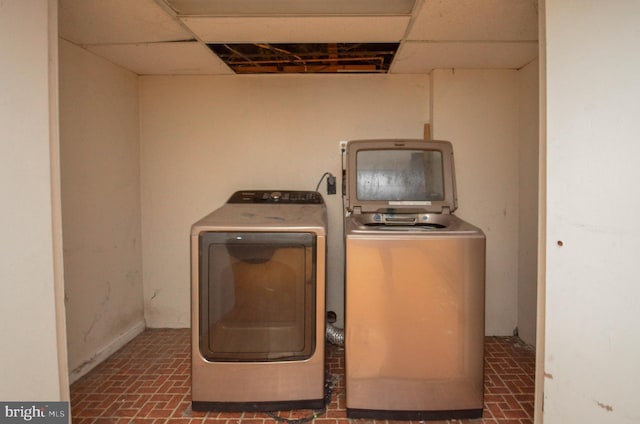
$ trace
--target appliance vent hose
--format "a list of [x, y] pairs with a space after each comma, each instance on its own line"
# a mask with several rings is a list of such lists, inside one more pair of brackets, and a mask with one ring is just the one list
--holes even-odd
[[343, 347], [345, 339], [344, 329], [336, 327], [330, 323], [326, 323], [326, 340], [330, 343], [338, 346]]

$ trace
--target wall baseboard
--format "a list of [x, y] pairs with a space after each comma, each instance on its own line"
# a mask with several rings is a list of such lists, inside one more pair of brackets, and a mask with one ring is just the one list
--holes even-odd
[[73, 383], [85, 375], [102, 362], [133, 339], [144, 331], [146, 327], [144, 320], [140, 320], [132, 325], [128, 329], [95, 353], [92, 356], [70, 372], [69, 379], [69, 384]]

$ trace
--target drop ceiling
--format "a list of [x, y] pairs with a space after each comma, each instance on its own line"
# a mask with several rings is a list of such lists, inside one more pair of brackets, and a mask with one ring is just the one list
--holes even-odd
[[[368, 72], [400, 74], [428, 73], [437, 68], [478, 69], [519, 69], [538, 56], [538, 0], [143, 0], [59, 0], [59, 31], [60, 37], [140, 75], [166, 75], [260, 73]], [[348, 60], [343, 60], [343, 52], [349, 52]], [[389, 48], [398, 49], [389, 56]], [[387, 55], [380, 59], [381, 51]]]

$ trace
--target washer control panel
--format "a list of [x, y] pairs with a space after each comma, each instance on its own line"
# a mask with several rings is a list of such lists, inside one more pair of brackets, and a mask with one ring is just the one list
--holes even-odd
[[262, 190], [245, 190], [235, 192], [227, 202], [228, 203], [236, 204], [240, 203], [245, 204], [257, 204], [266, 203], [273, 204], [277, 203], [286, 204], [320, 204], [324, 203], [322, 196], [319, 192], [313, 191], [272, 190], [274, 191]]

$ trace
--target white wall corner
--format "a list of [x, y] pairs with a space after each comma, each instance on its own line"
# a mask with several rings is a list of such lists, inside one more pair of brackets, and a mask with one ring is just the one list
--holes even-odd
[[144, 331], [146, 327], [144, 320], [140, 320], [132, 325], [125, 331], [106, 345], [100, 349], [93, 355], [71, 371], [69, 377], [70, 385], [88, 373], [98, 365], [114, 353], [123, 347], [129, 342]]

